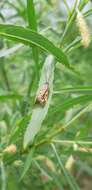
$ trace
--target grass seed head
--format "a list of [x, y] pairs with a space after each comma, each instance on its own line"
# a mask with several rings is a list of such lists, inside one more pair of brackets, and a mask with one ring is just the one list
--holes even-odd
[[84, 17], [83, 17], [82, 13], [78, 11], [77, 14], [77, 25], [79, 29], [81, 35], [82, 41], [82, 45], [86, 48], [89, 46], [90, 42], [90, 34], [89, 29], [86, 22]]
[[6, 153], [10, 153], [15, 154], [17, 150], [17, 149], [16, 145], [12, 144], [8, 146], [4, 149], [4, 151], [2, 152]]

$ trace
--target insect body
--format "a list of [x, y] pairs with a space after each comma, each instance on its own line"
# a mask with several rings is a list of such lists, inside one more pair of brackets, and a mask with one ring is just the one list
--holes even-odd
[[47, 101], [49, 92], [49, 88], [48, 83], [47, 83], [43, 84], [43, 85], [39, 91], [36, 97], [36, 102], [42, 104], [40, 105], [44, 105]]

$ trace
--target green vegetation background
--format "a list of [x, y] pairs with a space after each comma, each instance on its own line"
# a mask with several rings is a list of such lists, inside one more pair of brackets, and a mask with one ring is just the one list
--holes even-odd
[[[82, 12], [89, 28], [91, 35], [92, 25], [92, 2], [88, 0], [80, 0], [78, 5], [77, 0], [71, 2], [63, 0], [30, 0], [26, 1], [22, 0], [2, 0], [0, 3], [0, 190], [64, 190], [91, 190], [92, 188], [92, 110], [92, 106], [91, 102], [92, 98], [92, 43], [86, 48], [83, 47], [81, 43], [81, 37], [76, 22], [77, 7]], [[51, 81], [52, 74], [48, 82], [50, 83], [49, 90], [53, 89], [48, 106], [36, 108], [35, 116], [36, 124], [36, 135], [33, 139], [32, 144], [29, 143], [31, 141], [30, 136], [25, 137], [27, 127], [30, 122], [34, 129], [35, 124], [32, 121], [33, 116], [32, 116], [35, 105], [35, 99], [38, 87], [38, 86], [47, 81], [46, 70], [41, 78], [42, 69], [49, 54], [53, 54], [54, 74], [54, 81]], [[7, 33], [16, 33], [17, 29], [16, 27], [11, 29], [7, 28], [7, 24], [17, 25], [21, 27], [26, 27], [37, 33], [42, 35], [52, 42], [55, 46], [52, 50], [48, 41], [46, 48], [44, 39], [41, 36], [42, 44], [40, 44], [38, 34], [35, 38], [31, 38], [31, 32], [29, 36], [30, 42], [28, 45], [26, 31], [24, 31], [24, 36], [27, 46], [19, 41], [17, 42], [9, 36], [7, 40]], [[5, 148], [12, 144], [16, 144], [17, 150], [15, 154], [4, 153]], [[40, 120], [41, 126], [38, 126], [39, 124], [37, 119], [39, 110], [40, 108]], [[23, 144], [27, 143], [28, 140], [28, 147], [24, 150]], [[67, 163], [69, 163], [69, 167], [67, 169]], [[17, 35], [22, 36], [21, 32]], [[54, 48], [58, 46], [58, 50]], [[61, 55], [57, 52], [61, 51]], [[68, 65], [66, 55], [68, 58]]]

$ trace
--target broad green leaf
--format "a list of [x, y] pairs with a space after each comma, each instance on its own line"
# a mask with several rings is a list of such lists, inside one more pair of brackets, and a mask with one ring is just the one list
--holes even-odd
[[48, 79], [49, 85], [49, 96], [47, 101], [45, 105], [43, 106], [42, 107], [39, 103], [38, 107], [36, 104], [33, 110], [31, 120], [28, 126], [24, 136], [24, 147], [25, 149], [27, 145], [32, 142], [35, 136], [39, 131], [41, 127], [42, 123], [45, 118], [49, 108], [51, 102], [53, 90], [53, 86], [54, 72], [53, 56], [51, 55], [49, 55], [46, 59], [46, 60], [43, 66], [41, 73], [41, 75], [39, 83], [38, 91], [39, 93], [39, 91], [43, 85], [47, 82], [47, 78]]
[[38, 34], [38, 33], [26, 28], [18, 26], [12, 25], [8, 25], [0, 24], [0, 36], [4, 37], [8, 39], [12, 40], [28, 45], [34, 46], [34, 45], [46, 51], [47, 52], [48, 52], [55, 56], [57, 60], [58, 61], [65, 65], [67, 68], [72, 69], [68, 62], [67, 56], [64, 53], [61, 49], [56, 47], [53, 43], [46, 38], [40, 34]]
[[35, 153], [35, 148], [32, 148], [27, 156], [26, 160], [24, 164], [24, 168], [20, 178], [20, 180], [23, 179], [23, 178], [27, 172], [28, 170], [31, 166], [33, 159], [34, 151]]

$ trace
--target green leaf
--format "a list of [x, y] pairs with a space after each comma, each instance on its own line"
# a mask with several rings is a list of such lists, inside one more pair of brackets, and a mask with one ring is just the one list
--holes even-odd
[[24, 166], [24, 168], [20, 178], [21, 181], [25, 175], [26, 174], [28, 170], [31, 166], [33, 160], [33, 156], [35, 151], [35, 148], [32, 148], [27, 156]]
[[[53, 90], [53, 83], [54, 75], [54, 71], [53, 56], [51, 56], [51, 55], [47, 57], [42, 69], [41, 74], [38, 90], [39, 93], [39, 91], [43, 85], [47, 82], [47, 78], [48, 78], [49, 86], [49, 96], [47, 101], [45, 105], [43, 106], [39, 105], [34, 107], [32, 114], [31, 120], [28, 126], [24, 136], [24, 147], [25, 149], [27, 145], [32, 142], [35, 136], [39, 131], [41, 127], [42, 123], [45, 118], [49, 108], [51, 102]], [[46, 76], [47, 75], [49, 76]]]
[[55, 56], [57, 60], [58, 61], [65, 65], [67, 68], [72, 69], [68, 62], [67, 56], [64, 53], [61, 49], [56, 47], [53, 43], [43, 36], [42, 35], [35, 32], [29, 29], [23, 27], [12, 25], [8, 25], [0, 24], [0, 36], [2, 36], [8, 39], [12, 40], [28, 45], [34, 46], [34, 45], [46, 51], [47, 52], [48, 52]]

